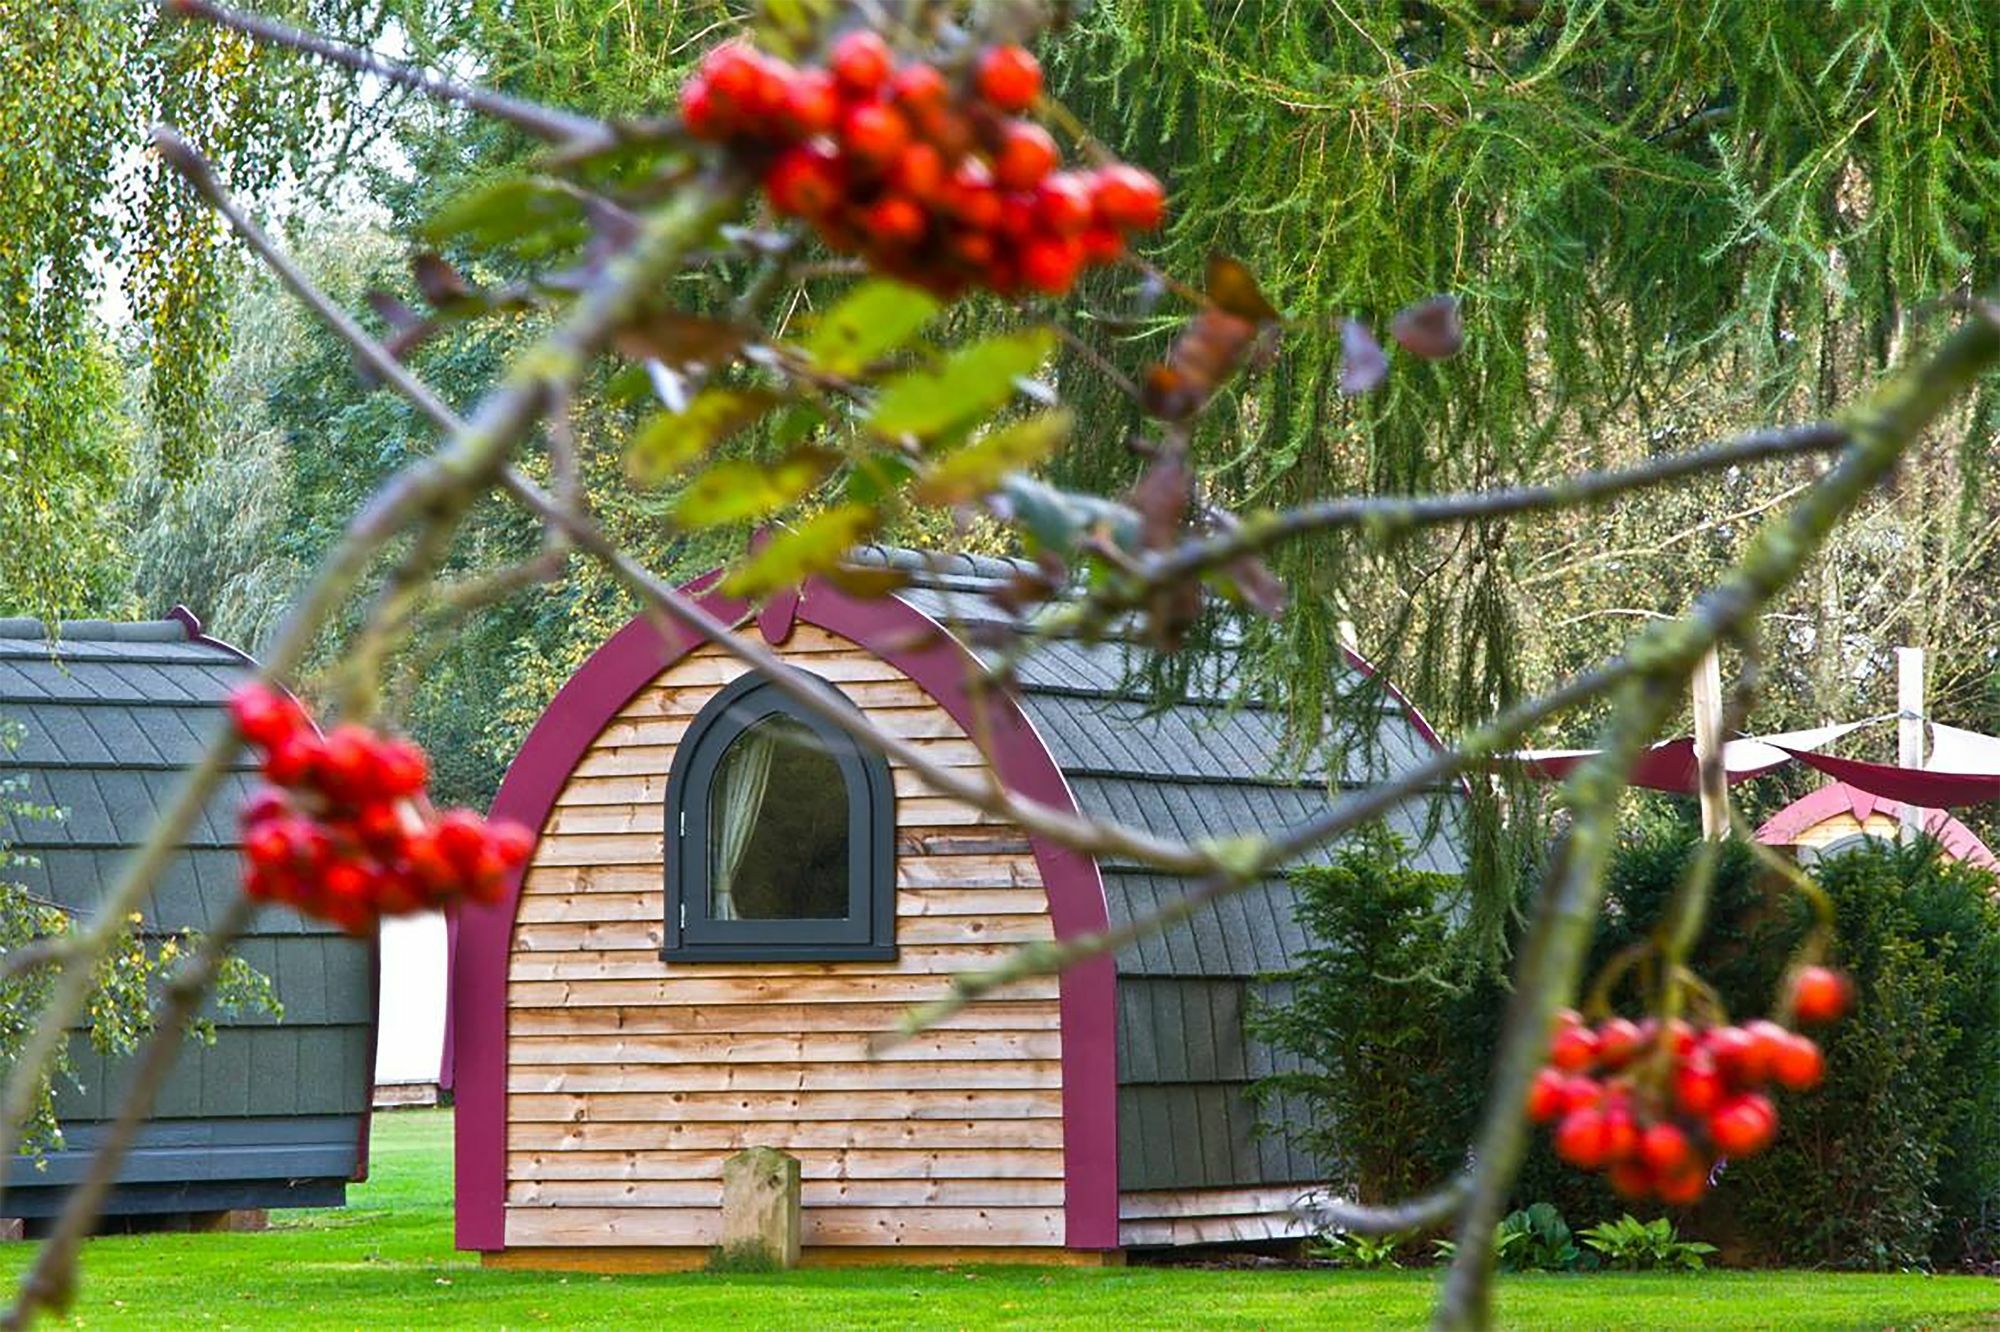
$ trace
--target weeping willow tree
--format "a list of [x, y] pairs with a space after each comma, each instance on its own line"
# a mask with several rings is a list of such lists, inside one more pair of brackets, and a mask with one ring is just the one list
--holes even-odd
[[[1339, 490], [1407, 491], [1527, 478], [1666, 446], [1677, 424], [1746, 422], [1823, 409], [1882, 368], [1924, 301], [1992, 281], [1999, 200], [2000, 25], [1980, 0], [1844, 0], [1815, 6], [1746, 0], [1440, 0], [1245, 0], [1099, 0], [1051, 53], [1063, 98], [1172, 183], [1178, 217], [1160, 260], [1185, 273], [1215, 248], [1246, 258], [1293, 323], [1283, 357], [1197, 440], [1211, 484], [1237, 504], [1280, 504]], [[1281, 577], [1302, 593], [1287, 617], [1253, 643], [1258, 678], [1283, 692], [1302, 721], [1322, 709], [1342, 618], [1404, 645], [1399, 668], [1451, 719], [1480, 715], [1521, 687], [1520, 574], [1549, 539], [1491, 524], [1443, 546], [1304, 541], [1281, 556]], [[1391, 310], [1434, 290], [1462, 296], [1469, 354], [1448, 363], [1406, 367], [1383, 396], [1348, 400], [1338, 391], [1340, 320], [1352, 315], [1380, 329]], [[1082, 410], [1102, 427], [1064, 460], [1075, 478], [1113, 486], [1135, 470], [1119, 446], [1127, 403], [1111, 393]], [[1975, 480], [1989, 445], [1995, 391], [1989, 382], [1964, 424], [1964, 476]], [[1144, 331], [1123, 335], [1157, 353]]]
[[[207, 448], [214, 428], [213, 380], [227, 345], [226, 292], [230, 262], [214, 219], [141, 147], [149, 120], [178, 122], [255, 190], [306, 183], [325, 153], [326, 125], [346, 122], [352, 88], [338, 79], [260, 56], [238, 36], [167, 21], [153, 4], [126, 0], [0, 0], [0, 289], [0, 536], [0, 608], [44, 614], [118, 609], [121, 536], [112, 502], [127, 465], [128, 443], [142, 424], [151, 428], [167, 473], [182, 477]], [[363, 37], [380, 36], [388, 11], [368, 0], [318, 0], [293, 6], [298, 16]], [[135, 355], [149, 367], [133, 403], [125, 398], [120, 354]]]

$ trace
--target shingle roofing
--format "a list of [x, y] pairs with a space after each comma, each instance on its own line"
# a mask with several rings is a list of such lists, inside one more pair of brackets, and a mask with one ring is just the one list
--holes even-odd
[[[198, 622], [188, 617], [148, 622], [65, 621], [53, 637], [40, 621], [0, 617], [0, 728], [17, 738], [12, 751], [0, 746], [0, 777], [19, 780], [18, 799], [61, 810], [59, 818], [0, 816], [0, 842], [17, 855], [0, 873], [42, 899], [79, 913], [93, 908], [224, 720], [222, 702], [254, 669], [246, 656], [200, 634]], [[373, 1033], [372, 961], [366, 946], [287, 910], [265, 909], [238, 952], [272, 980], [286, 1009], [282, 1025], [263, 1015], [223, 1016], [216, 1046], [189, 1045], [160, 1102], [162, 1118], [356, 1115], [364, 1106]], [[244, 756], [209, 802], [143, 907], [144, 927], [160, 931], [201, 929], [217, 918], [239, 891], [237, 810], [256, 777]], [[103, 1058], [77, 1042], [81, 1088], [65, 1089], [57, 1105], [67, 1127], [83, 1126], [109, 1112], [105, 1088], [113, 1082]]]

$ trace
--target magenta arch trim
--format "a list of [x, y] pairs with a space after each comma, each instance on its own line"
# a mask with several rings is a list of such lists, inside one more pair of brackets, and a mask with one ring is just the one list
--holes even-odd
[[[1755, 841], [1769, 845], [1793, 845], [1805, 831], [1838, 815], [1849, 814], [1864, 824], [1873, 813], [1899, 819], [1904, 805], [1894, 799], [1877, 796], [1837, 780], [1812, 792], [1775, 813], [1756, 830]], [[2000, 860], [1971, 829], [1942, 809], [1923, 809], [1924, 830], [1951, 858], [2000, 873]]]
[[[451, 966], [451, 1061], [456, 1097], [456, 1243], [460, 1249], [495, 1251], [504, 1243], [506, 970], [523, 870], [498, 903], [459, 913]], [[1053, 757], [1018, 703], [1002, 693], [969, 689], [977, 665], [963, 644], [935, 620], [895, 597], [859, 601], [816, 579], [762, 628], [784, 636], [795, 620], [847, 638], [903, 672], [936, 701], [979, 744], [1007, 789], [1060, 811], [1077, 812], [1074, 798]], [[1071, 968], [1059, 980], [1065, 1182], [1065, 1245], [1079, 1250], [1118, 1247], [1115, 977], [1114, 959], [1102, 955]], [[567, 681], [536, 724], [509, 768], [491, 813], [540, 831], [571, 772], [604, 726], [653, 678], [701, 644], [700, 635], [641, 615], [615, 634]], [[1102, 931], [1109, 924], [1102, 879], [1095, 859], [1040, 837], [1029, 837], [1059, 939]], [[713, 591], [714, 575], [686, 587], [712, 616], [734, 626], [750, 615], [749, 605]]]

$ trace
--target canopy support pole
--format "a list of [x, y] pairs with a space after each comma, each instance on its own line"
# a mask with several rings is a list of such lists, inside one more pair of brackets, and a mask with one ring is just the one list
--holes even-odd
[[[1923, 648], [1897, 647], [1896, 651], [1898, 682], [1898, 767], [1913, 771], [1924, 768], [1925, 681], [1924, 676], [1925, 654]], [[1901, 831], [1903, 840], [1908, 841], [1921, 836], [1924, 830], [1926, 811], [1904, 802], [1901, 812]]]
[[1693, 675], [1691, 683], [1695, 754], [1698, 766], [1698, 779], [1703, 835], [1706, 840], [1718, 841], [1726, 838], [1729, 830], [1726, 775], [1720, 761], [1724, 743], [1722, 688], [1718, 650], [1712, 647], [1703, 656]]

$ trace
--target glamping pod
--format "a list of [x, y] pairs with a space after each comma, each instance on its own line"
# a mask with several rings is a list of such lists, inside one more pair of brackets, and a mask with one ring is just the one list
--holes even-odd
[[[1838, 780], [1803, 797], [1774, 814], [1755, 833], [1758, 843], [1792, 848], [1802, 861], [1838, 854], [1869, 838], [1892, 842], [1900, 839], [1902, 803], [1870, 793]], [[1924, 831], [1939, 844], [1943, 856], [2000, 873], [2000, 861], [1967, 826], [1941, 809], [1922, 811]]]
[[[1291, 1205], [1324, 1171], [1280, 1134], [1261, 1133], [1245, 1089], [1275, 1062], [1244, 1030], [1249, 1001], [1306, 946], [1278, 877], [1122, 952], [977, 998], [917, 1037], [879, 1044], [912, 1004], [945, 996], [953, 973], [990, 968], [1023, 942], [1076, 938], [1155, 911], [1188, 885], [1131, 864], [1082, 855], [929, 790], [909, 768], [855, 750], [843, 736], [718, 648], [640, 618], [609, 639], [559, 692], [513, 762], [493, 811], [539, 829], [537, 849], [503, 902], [458, 918], [452, 996], [459, 1245], [508, 1264], [592, 1268], [692, 1265], [720, 1240], [723, 1161], [741, 1148], [777, 1147], [801, 1162], [804, 1261], [1102, 1261], [1129, 1248], [1295, 1238]], [[818, 580], [755, 609], [694, 584], [707, 609], [936, 762], [992, 778], [1037, 801], [1189, 839], [1280, 829], [1326, 807], [1325, 777], [1274, 775], [1276, 719], [1203, 691], [1166, 707], [1123, 693], [1125, 648], [1056, 641], [1023, 666], [1019, 697], [972, 688], [972, 657], [956, 631], [994, 612], [986, 596], [1022, 567], [1008, 561], [865, 549], [856, 562], [897, 567], [911, 581], [897, 596], [862, 601]], [[1391, 819], [1425, 867], [1456, 871], [1456, 787], [1415, 799]], [[1376, 735], [1345, 781], [1402, 769], [1434, 748], [1435, 736], [1391, 690]]]
[[[237, 952], [273, 984], [284, 1015], [215, 1013], [215, 1043], [186, 1043], [105, 1209], [110, 1216], [215, 1213], [238, 1209], [337, 1205], [363, 1168], [375, 1028], [374, 960], [369, 947], [285, 909], [260, 912]], [[0, 817], [0, 843], [21, 857], [0, 870], [0, 877], [69, 912], [92, 911], [225, 717], [224, 700], [253, 670], [248, 657], [204, 635], [196, 618], [179, 609], [165, 622], [64, 622], [53, 645], [38, 620], [0, 619], [0, 725], [15, 732], [18, 747], [0, 753], [0, 773], [26, 779], [20, 799], [61, 809], [61, 819]], [[26, 1219], [52, 1216], [86, 1168], [91, 1149], [120, 1107], [125, 1063], [101, 1057], [80, 1032], [70, 1042], [78, 1086], [59, 1086], [55, 1109], [64, 1133], [64, 1150], [7, 1162], [5, 1214]], [[201, 930], [221, 915], [240, 888], [236, 810], [257, 779], [245, 758], [204, 812], [144, 907], [143, 933]]]

